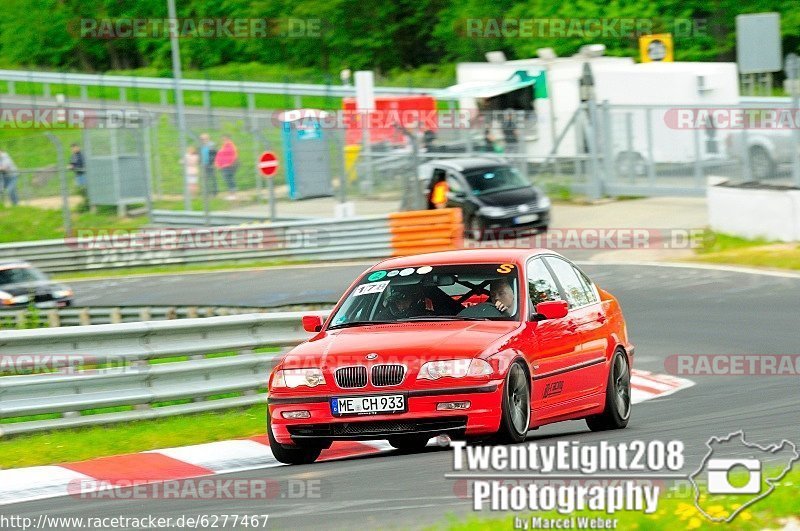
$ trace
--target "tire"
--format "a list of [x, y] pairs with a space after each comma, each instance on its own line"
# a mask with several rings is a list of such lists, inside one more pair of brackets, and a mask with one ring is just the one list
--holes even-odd
[[587, 425], [591, 431], [604, 431], [625, 428], [628, 424], [631, 412], [630, 370], [626, 356], [621, 350], [617, 350], [612, 358], [606, 391], [605, 408], [601, 414], [586, 418]]
[[269, 423], [267, 429], [270, 446], [270, 448], [275, 458], [282, 463], [292, 465], [309, 464], [314, 462], [321, 454], [322, 448], [318, 446], [309, 446], [287, 447], [280, 444], [275, 439], [271, 429], [271, 423]]
[[530, 377], [520, 361], [516, 361], [511, 366], [506, 376], [503, 391], [501, 420], [500, 428], [495, 437], [499, 443], [519, 443], [524, 441], [529, 430], [531, 411], [531, 390]]
[[467, 237], [474, 240], [479, 242], [485, 239], [484, 230], [485, 232], [484, 224], [480, 217], [476, 213], [469, 218], [467, 226]]
[[641, 177], [647, 174], [647, 165], [645, 159], [640, 153], [636, 152], [623, 151], [617, 155], [615, 164], [616, 168], [616, 177], [619, 179], [627, 177], [632, 174], [635, 177]]
[[411, 436], [401, 436], [393, 437], [388, 439], [389, 444], [396, 449], [405, 452], [411, 452], [420, 451], [426, 447], [430, 437], [428, 436], [417, 436], [413, 435]]
[[761, 146], [752, 146], [749, 150], [749, 162], [752, 179], [759, 181], [770, 178], [775, 177], [776, 173], [776, 164], [766, 149]]

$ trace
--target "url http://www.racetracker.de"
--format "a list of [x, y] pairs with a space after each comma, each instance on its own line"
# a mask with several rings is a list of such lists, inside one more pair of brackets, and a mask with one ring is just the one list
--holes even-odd
[[0, 515], [0, 529], [25, 531], [33, 529], [184, 529], [237, 529], [244, 527], [252, 529], [267, 528], [268, 515], [262, 514], [207, 514], [185, 515], [174, 517], [164, 517], [151, 515], [141, 516], [91, 516], [57, 517], [41, 514], [35, 517], [15, 515]]

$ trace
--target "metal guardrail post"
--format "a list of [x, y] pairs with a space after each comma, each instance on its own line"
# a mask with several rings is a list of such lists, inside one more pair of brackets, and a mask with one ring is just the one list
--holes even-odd
[[596, 200], [603, 196], [603, 185], [600, 173], [600, 168], [597, 144], [597, 131], [598, 117], [596, 108], [597, 104], [593, 99], [589, 99], [587, 104], [589, 115], [589, 122], [586, 126], [586, 136], [588, 144], [589, 166], [589, 178], [587, 184], [587, 194], [589, 199]]
[[656, 187], [655, 161], [654, 152], [653, 132], [652, 109], [648, 107], [646, 111], [647, 149], [648, 157], [647, 164], [648, 180], [651, 187]]
[[603, 165], [606, 177], [609, 182], [613, 182], [617, 180], [615, 172], [613, 156], [613, 134], [611, 124], [611, 116], [610, 103], [606, 100], [600, 104], [602, 120], [603, 132], [602, 150], [603, 152]]
[[631, 112], [625, 112], [625, 119], [626, 141], [626, 155], [628, 158], [629, 162], [627, 166], [627, 175], [629, 182], [634, 183], [635, 181], [635, 161], [633, 139], [633, 117]]
[[694, 150], [695, 154], [693, 167], [694, 169], [694, 183], [697, 188], [701, 188], [704, 186], [703, 179], [702, 156], [701, 150], [700, 129], [695, 128], [693, 132]]
[[744, 126], [741, 130], [741, 158], [744, 181], [748, 182], [753, 180], [750, 162], [750, 154], [748, 138], [748, 128]]
[[56, 149], [58, 171], [62, 204], [62, 210], [65, 234], [66, 237], [70, 237], [73, 235], [72, 230], [72, 223], [69, 202], [69, 194], [64, 161], [63, 145], [60, 139], [55, 135], [51, 133], [46, 133], [47, 137]]
[[56, 328], [61, 326], [61, 321], [59, 313], [57, 310], [50, 310], [48, 313], [48, 326], [52, 328]]

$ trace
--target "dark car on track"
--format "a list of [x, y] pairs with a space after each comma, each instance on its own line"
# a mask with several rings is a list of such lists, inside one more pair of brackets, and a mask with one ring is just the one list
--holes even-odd
[[468, 234], [474, 237], [480, 237], [486, 233], [512, 229], [516, 232], [547, 232], [550, 220], [551, 201], [544, 191], [534, 186], [514, 167], [502, 161], [485, 157], [434, 160], [421, 166], [419, 176], [424, 181], [429, 201], [428, 207], [432, 209], [431, 192], [436, 184], [443, 180], [447, 183], [447, 206], [461, 208]]
[[32, 303], [38, 308], [58, 308], [72, 305], [74, 293], [69, 287], [51, 280], [43, 272], [24, 261], [0, 261], [0, 310], [22, 308], [26, 307]]

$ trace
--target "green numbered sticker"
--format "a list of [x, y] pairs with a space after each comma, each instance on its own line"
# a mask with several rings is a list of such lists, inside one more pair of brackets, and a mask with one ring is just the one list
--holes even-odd
[[375, 271], [368, 276], [368, 281], [375, 281], [379, 280], [383, 278], [387, 275], [386, 271]]

